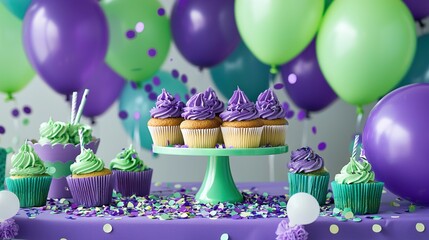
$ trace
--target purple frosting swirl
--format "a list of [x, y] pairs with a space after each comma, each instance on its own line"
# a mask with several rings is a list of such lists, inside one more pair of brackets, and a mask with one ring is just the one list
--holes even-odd
[[183, 110], [182, 117], [183, 117], [188, 120], [201, 120], [212, 119], [216, 116], [215, 115], [211, 107], [207, 105], [207, 104], [204, 98], [204, 93], [199, 93], [195, 95], [194, 95], [190, 98], [186, 104], [186, 106]]
[[156, 107], [152, 108], [150, 112], [152, 118], [158, 118], [162, 119], [169, 118], [176, 118], [181, 116], [182, 110], [184, 106], [184, 103], [176, 99], [169, 93], [164, 89], [162, 89], [162, 93], [157, 97]]
[[316, 171], [324, 167], [324, 161], [322, 157], [315, 153], [314, 152], [311, 148], [307, 147], [302, 147], [304, 148], [297, 149], [296, 151], [292, 151], [291, 156], [291, 160], [288, 165], [289, 171], [293, 173], [308, 173]]
[[283, 108], [280, 104], [277, 97], [274, 92], [270, 89], [267, 89], [259, 95], [256, 104], [256, 109], [258, 110], [259, 116], [260, 118], [265, 119], [271, 120], [284, 118], [285, 116], [285, 112]]
[[243, 91], [238, 88], [233, 94], [228, 103], [227, 110], [221, 113], [220, 116], [223, 121], [240, 121], [253, 120], [259, 117], [254, 103], [250, 101]]
[[206, 101], [207, 105], [211, 107], [213, 111], [216, 115], [219, 114], [224, 111], [224, 104], [223, 102], [219, 100], [217, 95], [213, 89], [209, 87], [204, 93], [204, 97]]

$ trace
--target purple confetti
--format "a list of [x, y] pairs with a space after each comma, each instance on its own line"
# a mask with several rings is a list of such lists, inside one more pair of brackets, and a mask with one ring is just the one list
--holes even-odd
[[126, 33], [126, 37], [129, 39], [131, 39], [135, 38], [136, 34], [134, 30], [128, 30]]
[[6, 130], [5, 129], [1, 124], [0, 126], [0, 134], [5, 134]]
[[282, 105], [283, 108], [286, 112], [289, 108], [289, 106], [288, 102], [283, 102]]
[[197, 93], [197, 92], [196, 88], [191, 88], [190, 93], [193, 95]]
[[137, 83], [132, 81], [131, 80], [130, 84], [132, 88], [133, 89], [137, 89], [138, 87]]
[[304, 110], [300, 110], [297, 115], [297, 119], [300, 121], [303, 121], [306, 117], [306, 111]]
[[16, 108], [14, 109], [13, 109], [11, 113], [14, 118], [15, 116], [15, 118], [19, 116], [20, 113], [18, 109]]
[[286, 118], [289, 119], [293, 118], [294, 114], [294, 111], [292, 110], [288, 110], [290, 111], [286, 111]]
[[274, 89], [277, 89], [278, 90], [283, 88], [284, 86], [284, 84], [282, 83], [278, 83], [274, 85]]
[[134, 112], [134, 116], [133, 114], [134, 120], [138, 120], [142, 117], [141, 116], [140, 112], [139, 113], [138, 111]]
[[147, 53], [151, 58], [155, 57], [157, 54], [157, 50], [154, 48], [150, 48]]
[[326, 149], [327, 145], [325, 142], [321, 142], [318, 144], [318, 148], [320, 151], [324, 151]]
[[181, 77], [181, 81], [184, 83], [187, 83], [188, 81], [187, 75], [185, 74], [184, 73]]
[[314, 135], [317, 134], [317, 130], [316, 126], [313, 126], [312, 128], [312, 132]]
[[152, 88], [151, 84], [146, 84], [144, 88], [146, 92], [149, 92], [149, 94], [152, 90]]
[[171, 73], [173, 77], [177, 79], [179, 77], [179, 73], [178, 70], [174, 69], [173, 69]]
[[175, 99], [178, 101], [182, 100], [181, 99], [181, 97], [178, 93], [174, 95]]
[[187, 94], [185, 94], [185, 98], [187, 102], [190, 98], [191, 97]]
[[160, 16], [164, 16], [165, 14], [165, 9], [163, 8], [159, 8], [157, 11], [158, 15]]
[[157, 97], [157, 94], [154, 92], [149, 93], [149, 96], [148, 96], [150, 100], [155, 101], [156, 101]]
[[30, 106], [27, 105], [23, 107], [23, 112], [26, 114], [31, 114], [32, 110]]
[[155, 86], [159, 86], [160, 84], [160, 78], [158, 76], [154, 76], [152, 80], [152, 81]]
[[125, 110], [121, 110], [118, 114], [119, 118], [123, 120], [128, 118], [128, 114]]

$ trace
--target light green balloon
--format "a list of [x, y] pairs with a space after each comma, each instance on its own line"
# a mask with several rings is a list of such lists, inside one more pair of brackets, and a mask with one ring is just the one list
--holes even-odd
[[235, 16], [239, 32], [246, 45], [257, 58], [264, 63], [271, 65], [280, 65], [290, 60], [299, 54], [310, 42], [316, 33], [324, 10], [324, 0], [236, 0], [235, 5]]
[[362, 106], [378, 99], [396, 86], [406, 73], [412, 62], [416, 47], [416, 34], [413, 18], [407, 7], [399, 0], [334, 0], [325, 16], [318, 34], [316, 45], [317, 51], [317, 57], [322, 71], [329, 84], [337, 94], [341, 98], [347, 102], [358, 106]]
[[35, 74], [30, 64], [24, 51], [22, 40], [22, 22], [8, 11], [3, 4], [0, 4], [0, 91], [8, 95], [8, 99], [12, 99], [12, 94], [22, 89], [31, 81]]
[[[156, 73], [163, 63], [168, 53], [171, 41], [171, 36], [169, 20], [167, 16], [158, 14], [158, 10], [163, 6], [156, 0], [102, 0], [101, 5], [108, 20], [109, 26], [109, 47], [106, 61], [113, 69], [127, 80], [141, 83], [141, 79], [147, 79]], [[134, 31], [135, 37], [130, 39], [126, 36], [128, 31]], [[153, 57], [149, 56], [150, 49], [155, 49], [157, 54]], [[137, 32], [138, 29], [142, 30], [142, 26], [145, 26], [141, 32]]]

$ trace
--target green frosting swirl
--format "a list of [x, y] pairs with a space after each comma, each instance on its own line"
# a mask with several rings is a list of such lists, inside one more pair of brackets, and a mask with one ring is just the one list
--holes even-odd
[[74, 144], [80, 144], [79, 133], [79, 129], [82, 129], [83, 136], [83, 140], [84, 144], [91, 142], [92, 138], [92, 130], [88, 125], [78, 124], [74, 125], [69, 123], [59, 122], [60, 121], [55, 122], [50, 118], [49, 121], [45, 123], [42, 123], [39, 130], [40, 134], [40, 138], [39, 143], [43, 144], [47, 143], [56, 144], [56, 143], [61, 144], [65, 144], [69, 143]]
[[80, 175], [85, 174], [87, 174], [100, 171], [104, 169], [104, 164], [102, 160], [96, 156], [95, 155], [91, 149], [84, 149], [81, 153], [81, 154], [76, 157], [76, 162], [71, 165], [70, 167], [70, 171], [74, 174]]
[[116, 158], [111, 161], [110, 164], [110, 169], [113, 170], [119, 170], [131, 172], [138, 172], [146, 170], [147, 168], [144, 164], [143, 160], [140, 159], [135, 149], [133, 149], [132, 145], [127, 149], [123, 149], [123, 151], [118, 154], [117, 154]]
[[68, 123], [67, 125], [68, 129], [69, 139], [69, 143], [76, 144], [80, 144], [79, 131], [79, 129], [82, 129], [83, 141], [84, 144], [91, 142], [92, 138], [92, 130], [89, 126], [82, 124], [76, 124], [76, 125]]
[[21, 146], [18, 153], [12, 156], [11, 160], [12, 164], [12, 167], [10, 171], [10, 175], [15, 176], [28, 176], [41, 175], [45, 174], [47, 169], [39, 157], [34, 150], [29, 144], [25, 143], [25, 144]]
[[340, 184], [349, 184], [366, 183], [373, 182], [375, 178], [375, 174], [374, 173], [371, 169], [371, 165], [368, 161], [361, 157], [361, 161], [356, 161], [355, 159], [351, 158], [349, 163], [343, 167], [340, 173], [341, 174], [336, 174], [335, 179], [336, 182]]

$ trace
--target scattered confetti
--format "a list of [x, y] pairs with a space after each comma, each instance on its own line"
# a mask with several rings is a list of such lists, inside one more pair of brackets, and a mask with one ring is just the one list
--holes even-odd
[[178, 70], [174, 69], [173, 69], [171, 73], [173, 77], [177, 79], [179, 77], [179, 73]]
[[14, 118], [15, 116], [15, 118], [19, 116], [20, 113], [19, 110], [20, 109], [14, 108], [11, 113]]
[[135, 27], [135, 30], [138, 34], [139, 33], [143, 32], [144, 28], [144, 23], [142, 22], [138, 22]]
[[300, 110], [297, 115], [297, 119], [300, 121], [303, 121], [306, 117], [306, 111], [304, 110]]
[[314, 135], [317, 134], [317, 130], [316, 126], [313, 126], [312, 128], [312, 132]]
[[325, 142], [320, 142], [318, 145], [318, 150], [323, 151], [326, 149], [327, 145]]
[[278, 90], [283, 88], [284, 86], [284, 84], [282, 83], [277, 83], [274, 85], [274, 89]]
[[363, 220], [360, 218], [356, 217], [352, 219], [354, 220], [352, 221], [356, 222], [360, 222]]
[[197, 92], [196, 88], [191, 88], [190, 93], [193, 95], [197, 93]]
[[136, 34], [134, 30], [128, 30], [125, 35], [127, 35], [125, 36], [129, 39], [131, 39], [135, 38]]
[[333, 234], [337, 234], [339, 232], [339, 228], [338, 225], [334, 224], [333, 224], [331, 225], [330, 226], [329, 231]]
[[128, 118], [128, 113], [126, 111], [122, 110], [118, 113], [119, 118], [123, 120]]
[[111, 233], [113, 229], [112, 225], [107, 223], [108, 224], [104, 224], [103, 227], [103, 231], [106, 233]]
[[223, 233], [220, 238], [220, 240], [229, 240], [229, 235], [227, 233]]
[[394, 219], [400, 218], [401, 217], [397, 215], [393, 215], [393, 216], [390, 217]]
[[381, 225], [377, 224], [374, 224], [372, 227], [373, 232], [378, 233], [382, 231], [382, 229]]
[[415, 227], [418, 232], [420, 232], [420, 233], [425, 231], [425, 225], [422, 223], [417, 223]]
[[23, 107], [23, 112], [26, 114], [31, 114], [32, 110], [30, 106], [27, 105]]
[[408, 208], [408, 210], [410, 213], [415, 212], [416, 208], [415, 205], [411, 204]]
[[184, 83], [187, 83], [188, 81], [187, 75], [183, 74], [181, 77], [181, 81]]
[[6, 130], [4, 126], [0, 125], [0, 134], [5, 134]]
[[391, 206], [396, 207], [400, 207], [400, 204], [394, 201], [393, 200], [390, 204]]

